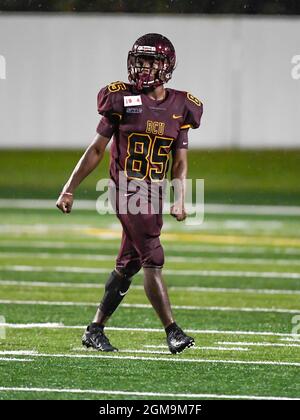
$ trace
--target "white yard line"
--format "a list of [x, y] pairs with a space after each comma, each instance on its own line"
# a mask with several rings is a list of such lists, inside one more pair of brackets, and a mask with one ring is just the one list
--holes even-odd
[[0, 239], [0, 245], [9, 248], [21, 247], [32, 248], [42, 248], [61, 249], [68, 248], [82, 250], [82, 249], [95, 250], [99, 251], [105, 249], [109, 249], [118, 250], [119, 244], [104, 243], [102, 244], [95, 241], [92, 243], [80, 242], [80, 241], [76, 243], [72, 242], [62, 241], [61, 240], [57, 241], [56, 239], [53, 241], [33, 241], [13, 240], [15, 241], [4, 239]]
[[[199, 346], [197, 347], [191, 347], [190, 351], [191, 350], [197, 351], [197, 350], [201, 351], [202, 350], [207, 350], [226, 351], [249, 351], [249, 349], [247, 348], [237, 347], [233, 347], [209, 346]], [[119, 352], [124, 353], [135, 353], [140, 354], [138, 353], [153, 354], [170, 354], [170, 352], [161, 350], [162, 351], [149, 350], [145, 350], [125, 349], [121, 349], [123, 350], [119, 350]]]
[[[168, 289], [172, 291], [198, 292], [213, 293], [230, 293], [253, 294], [280, 295], [296, 295], [300, 294], [300, 290], [296, 290], [290, 289], [291, 290], [281, 289], [255, 289], [233, 288], [215, 288], [191, 286], [183, 287], [185, 286], [169, 286]], [[57, 288], [87, 289], [103, 289], [106, 284], [96, 283], [86, 283], [64, 282], [31, 281], [5, 280], [0, 280], [0, 286], [17, 286], [34, 287]], [[136, 290], [144, 290], [144, 287], [141, 285], [132, 285], [129, 289]]]
[[230, 347], [212, 346], [198, 346], [197, 349], [200, 350], [206, 350], [223, 351], [248, 351], [251, 350], [245, 347]]
[[93, 274], [97, 274], [110, 273], [112, 269], [106, 268], [94, 268], [72, 267], [61, 266], [53, 267], [32, 266], [28, 265], [7, 265], [5, 266], [1, 266], [0, 269], [2, 271], [6, 271], [29, 272], [69, 272], [76, 273]]
[[[253, 265], [277, 265], [300, 266], [300, 259], [290, 259], [252, 258], [241, 258], [221, 257], [223, 258], [215, 257], [183, 257], [168, 255], [168, 262], [185, 263], [199, 264], [208, 263], [232, 264]], [[76, 261], [110, 261], [115, 260], [115, 255], [100, 254], [96, 254], [66, 253], [56, 253], [34, 252], [36, 253], [28, 252], [6, 252], [0, 252], [0, 258], [24, 258], [47, 259], [72, 260], [76, 259]]]
[[219, 204], [205, 204], [205, 212], [212, 214], [236, 214], [263, 215], [279, 215], [296, 216], [300, 216], [300, 206], [292, 206], [258, 205], [241, 205]]
[[[249, 312], [254, 312], [275, 313], [281, 313], [300, 314], [300, 309], [273, 308], [247, 307], [234, 307], [212, 306], [200, 306], [176, 305], [172, 305], [172, 308], [180, 310], [203, 311], [207, 310], [208, 311], [226, 311]], [[153, 309], [151, 305], [147, 304], [127, 304], [123, 303], [121, 307], [128, 308], [151, 309]]]
[[[0, 321], [0, 327], [18, 329], [34, 329], [38, 328], [43, 329], [68, 329], [66, 325], [65, 327], [64, 324], [60, 323], [28, 323], [24, 324], [18, 323], [19, 324], [7, 323], [1, 323]], [[86, 326], [76, 326], [75, 329], [82, 329], [86, 328]], [[72, 329], [75, 327], [71, 326], [69, 327]]]
[[[249, 349], [242, 347], [244, 348], [238, 347], [223, 347], [217, 346], [219, 347], [213, 346], [194, 346], [189, 349], [192, 350], [196, 351], [199, 350], [209, 350], [228, 351], [248, 351]], [[148, 348], [159, 348], [165, 349], [169, 348], [165, 345], [143, 345], [143, 347]]]
[[[205, 204], [205, 212], [211, 214], [239, 214], [262, 215], [275, 215], [300, 216], [300, 207], [294, 206], [257, 205], [240, 205], [218, 204]], [[0, 199], [0, 208], [10, 208], [33, 209], [55, 209], [55, 200], [43, 199], [36, 200], [32, 199]], [[76, 199], [74, 203], [74, 209], [89, 210], [96, 210], [96, 200], [80, 200]], [[166, 202], [166, 207], [170, 204]]]
[[[55, 200], [47, 199], [0, 199], [0, 208], [23, 209], [47, 209], [47, 210], [56, 208]], [[96, 200], [83, 200], [77, 199], [74, 203], [74, 209], [83, 210], [96, 210]]]
[[282, 341], [293, 342], [297, 343], [298, 341], [300, 344], [300, 335], [295, 335], [294, 333], [294, 337], [289, 337], [281, 338], [280, 340]]
[[[222, 246], [218, 245], [204, 245], [196, 244], [192, 246], [184, 243], [180, 245], [170, 244], [167, 243], [163, 245], [165, 249], [181, 252], [199, 252], [236, 254], [247, 254], [260, 255], [263, 253], [286, 255], [295, 255], [300, 256], [300, 248], [287, 247], [277, 247], [259, 246], [255, 247], [251, 246], [245, 246], [245, 247], [229, 245]], [[57, 240], [49, 241], [32, 241], [30, 240], [26, 241], [20, 240], [0, 239], [0, 246], [12, 247], [13, 248], [23, 246], [27, 248], [45, 248], [60, 249], [69, 248], [79, 250], [86, 249], [99, 251], [109, 249], [118, 251], [119, 247], [119, 243], [114, 244], [105, 242], [105, 243], [94, 240], [93, 242], [80, 242], [76, 243], [64, 241], [57, 242]]]
[[165, 351], [163, 350], [159, 351], [151, 350], [147, 350], [129, 349], [119, 349], [119, 353], [125, 353], [142, 354], [168, 354], [169, 356], [170, 352], [169, 351]]
[[228, 399], [238, 399], [261, 400], [299, 400], [299, 398], [295, 398], [275, 396], [239, 395], [218, 394], [192, 393], [164, 393], [150, 392], [128, 391], [118, 390], [80, 389], [72, 388], [74, 389], [66, 388], [48, 388], [26, 387], [0, 387], [0, 391], [5, 392], [25, 392], [48, 393], [84, 394], [107, 395], [115, 395], [132, 396], [143, 397], [147, 396], [152, 397], [197, 398], [205, 398]]
[[2, 351], [1, 349], [0, 354], [1, 355], [22, 355], [28, 356], [32, 355], [37, 354], [39, 353], [35, 350], [8, 350]]
[[271, 343], [263, 342], [265, 343], [246, 342], [233, 342], [219, 341], [218, 344], [221, 345], [226, 345], [235, 346], [233, 345], [242, 346], [252, 346], [257, 347], [255, 346], [262, 347], [300, 347], [300, 344], [289, 344], [275, 343]]
[[9, 362], [32, 362], [35, 360], [31, 359], [25, 358], [27, 359], [21, 358], [22, 359], [18, 358], [12, 358], [0, 357], [0, 361]]
[[[296, 335], [292, 333], [285, 333], [266, 331], [256, 331], [224, 330], [208, 330], [190, 329], [186, 329], [187, 332], [192, 334], [210, 334], [233, 335], [268, 336], [283, 337], [294, 339], [298, 336], [300, 340], [300, 335]], [[18, 323], [0, 323], [0, 327], [4, 327], [18, 329], [32, 329], [36, 328], [57, 329], [75, 329], [84, 330], [86, 327], [86, 325], [65, 325], [62, 323], [28, 323], [24, 324]], [[106, 327], [106, 330], [110, 331], [129, 332], [139, 332], [146, 333], [150, 332], [159, 333], [164, 333], [164, 329], [154, 328], [124, 327]]]
[[[28, 225], [22, 224], [0, 224], [0, 232], [4, 234], [6, 233], [17, 235], [21, 233], [32, 234], [43, 234], [57, 232], [55, 233], [68, 232], [73, 231], [73, 233], [82, 233], [83, 230], [91, 229], [91, 226], [87, 225], [78, 224], [70, 225], [72, 224], [65, 225], [67, 224], [50, 224], [44, 223], [26, 224]], [[120, 234], [116, 231], [113, 232], [119, 235]]]
[[[233, 307], [211, 306], [199, 306], [177, 305], [173, 305], [172, 307], [179, 310], [204, 311], [220, 311], [253, 312], [276, 313], [281, 313], [300, 314], [300, 309], [272, 308], [263, 308], [255, 307], [251, 308], [243, 307]], [[0, 304], [25, 305], [32, 305], [55, 306], [79, 306], [96, 307], [98, 303], [82, 302], [60, 301], [46, 301], [30, 300], [32, 301], [24, 300], [11, 300], [1, 299]], [[132, 308], [141, 309], [154, 309], [150, 304], [122, 304], [122, 307], [130, 309]]]
[[[169, 275], [184, 276], [229, 277], [254, 278], [266, 278], [281, 279], [285, 278], [290, 279], [300, 279], [300, 273], [290, 272], [267, 272], [245, 271], [204, 270], [180, 270], [164, 269], [164, 274]], [[51, 266], [47, 267], [43, 266], [21, 265], [5, 265], [0, 267], [0, 271], [35, 272], [60, 272], [75, 273], [92, 274], [111, 273], [111, 268], [93, 268], [58, 266], [55, 267]], [[137, 274], [142, 276], [142, 271]]]
[[[246, 360], [239, 360], [207, 359], [187, 358], [175, 357], [170, 355], [170, 357], [158, 357], [132, 356], [110, 355], [106, 355], [98, 353], [92, 354], [62, 354], [42, 353], [34, 354], [29, 351], [29, 355], [34, 358], [44, 358], [42, 357], [51, 358], [83, 359], [81, 358], [90, 359], [103, 359], [126, 360], [135, 360], [139, 361], [141, 360], [145, 361], [164, 362], [191, 363], [210, 363], [231, 364], [260, 365], [283, 366], [289, 366], [300, 367], [300, 362], [285, 362], [261, 360], [252, 361]], [[3, 355], [6, 353], [3, 351]]]
[[[154, 346], [156, 345], [150, 346], [151, 345], [147, 346], [142, 346], [146, 348], [160, 349], [161, 348], [163, 350], [158, 350], [128, 349], [124, 349], [120, 350], [119, 348], [119, 353], [148, 354], [170, 354], [169, 350], [165, 351], [169, 347], [161, 345]], [[249, 349], [244, 347], [232, 347], [210, 346], [194, 346], [189, 349], [189, 350], [194, 351], [213, 350], [220, 351], [249, 351]], [[81, 348], [75, 347], [71, 349], [73, 350], [71, 351], [79, 351], [86, 352], [86, 348]]]

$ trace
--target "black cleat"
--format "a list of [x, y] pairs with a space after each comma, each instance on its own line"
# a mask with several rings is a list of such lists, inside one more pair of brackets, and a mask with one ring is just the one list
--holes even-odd
[[90, 326], [88, 326], [82, 338], [82, 345], [86, 346], [88, 348], [92, 347], [93, 348], [99, 351], [108, 352], [114, 352], [119, 350], [110, 344], [109, 340], [106, 336], [101, 328], [94, 328]]
[[185, 348], [190, 348], [190, 347], [194, 346], [195, 342], [193, 337], [188, 336], [184, 333], [180, 327], [176, 326], [176, 328], [172, 329], [167, 336], [167, 343], [169, 347], [170, 353], [174, 354], [182, 352]]

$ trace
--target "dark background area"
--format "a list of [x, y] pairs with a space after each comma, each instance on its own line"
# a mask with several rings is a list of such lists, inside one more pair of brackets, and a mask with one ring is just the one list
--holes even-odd
[[246, 0], [242, 1], [230, 0], [214, 1], [216, 0], [204, 0], [200, 1], [194, 0], [147, 0], [143, 1], [139, 0], [96, 0], [92, 1], [80, 0], [71, 0], [67, 1], [59, 0], [0, 0], [0, 11], [26, 11], [30, 12], [34, 11], [55, 12], [91, 12], [114, 13], [156, 13], [165, 14], [169, 13], [204, 14], [244, 14], [287, 15], [300, 14], [300, 2], [296, 0], [291, 0], [287, 1], [281, 0], [269, 0], [264, 1], [254, 0]]

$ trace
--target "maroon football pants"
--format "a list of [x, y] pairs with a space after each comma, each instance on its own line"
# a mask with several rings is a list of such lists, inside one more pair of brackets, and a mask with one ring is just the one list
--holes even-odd
[[128, 275], [132, 276], [136, 273], [143, 267], [162, 268], [164, 261], [164, 252], [159, 238], [163, 222], [161, 214], [117, 214], [123, 228], [121, 246], [116, 261], [116, 268], [122, 272], [126, 272]]

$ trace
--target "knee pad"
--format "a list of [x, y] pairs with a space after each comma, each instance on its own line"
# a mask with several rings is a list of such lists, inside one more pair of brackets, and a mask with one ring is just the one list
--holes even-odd
[[164, 264], [164, 251], [160, 243], [158, 246], [148, 252], [142, 259], [142, 266], [146, 268], [148, 267], [151, 268], [162, 268]]
[[134, 275], [140, 271], [142, 265], [140, 259], [136, 259], [136, 260], [129, 261], [124, 267], [118, 267], [117, 265], [117, 270], [125, 276], [129, 278], [133, 277]]
[[114, 312], [121, 302], [128, 291], [131, 283], [131, 278], [124, 274], [120, 275], [114, 270], [110, 275], [110, 276], [106, 283], [105, 288], [105, 292], [102, 300], [99, 306], [99, 308], [106, 316], [110, 316]]

